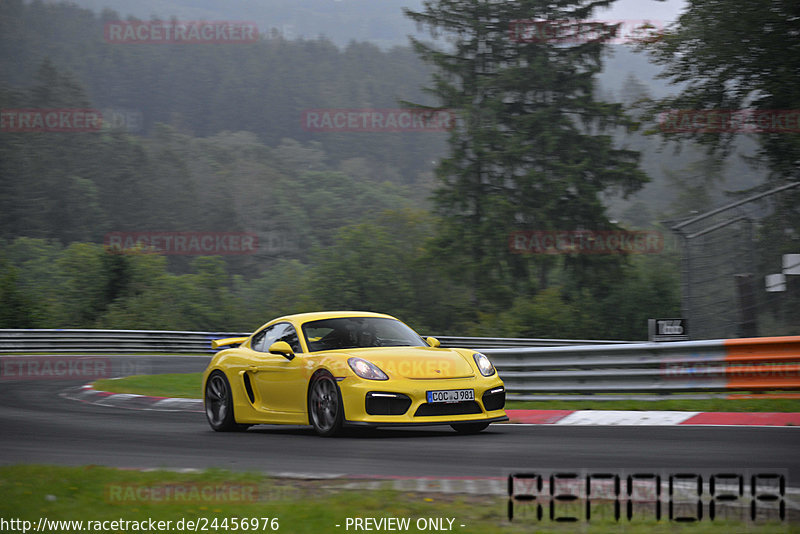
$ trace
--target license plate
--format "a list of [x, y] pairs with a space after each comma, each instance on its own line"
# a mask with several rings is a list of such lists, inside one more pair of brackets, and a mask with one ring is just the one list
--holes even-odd
[[462, 389], [460, 390], [447, 390], [427, 391], [427, 403], [449, 403], [474, 400], [474, 390], [470, 389]]

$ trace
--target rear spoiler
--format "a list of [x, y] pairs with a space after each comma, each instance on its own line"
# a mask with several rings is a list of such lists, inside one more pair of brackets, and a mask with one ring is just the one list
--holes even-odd
[[217, 349], [224, 346], [237, 346], [245, 342], [250, 337], [237, 337], [233, 338], [215, 339], [211, 341], [211, 349]]

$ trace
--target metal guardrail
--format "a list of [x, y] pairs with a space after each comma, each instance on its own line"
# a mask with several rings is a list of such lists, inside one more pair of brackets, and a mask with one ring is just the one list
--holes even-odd
[[[175, 331], [115, 330], [85, 329], [0, 329], [0, 353], [29, 352], [66, 353], [135, 353], [139, 352], [211, 354], [215, 352], [211, 347], [211, 340], [232, 337], [250, 336], [250, 333]], [[443, 347], [465, 347], [480, 350], [487, 348], [518, 347], [536, 347], [622, 343], [627, 342], [611, 341], [541, 339], [512, 338], [460, 337], [443, 336], [438, 338]]]
[[[438, 336], [443, 347], [464, 347], [480, 350], [490, 356], [506, 385], [510, 400], [538, 400], [565, 395], [589, 394], [601, 401], [601, 394], [703, 392], [789, 390], [800, 390], [800, 336], [654, 343], [574, 340], [479, 338]], [[0, 330], [0, 354], [40, 352], [53, 354], [66, 353], [98, 354], [109, 353], [177, 353], [212, 354], [211, 340], [250, 335], [246, 333], [67, 329], [63, 330]]]
[[210, 354], [214, 352], [211, 347], [211, 340], [228, 337], [246, 336], [250, 333], [224, 333], [181, 331], [102, 330], [97, 329], [2, 329], [0, 333], [0, 353], [41, 352], [56, 354], [68, 353], [177, 353]]
[[565, 394], [588, 393], [656, 393], [729, 391], [800, 390], [800, 336], [696, 341], [572, 347], [489, 349], [483, 351], [493, 360], [513, 400], [541, 400], [542, 393]]
[[440, 341], [442, 347], [451, 348], [460, 347], [478, 350], [493, 348], [538, 347], [577, 346], [618, 344], [626, 344], [637, 343], [633, 341], [589, 340], [541, 339], [543, 338], [500, 338], [476, 337], [432, 336]]

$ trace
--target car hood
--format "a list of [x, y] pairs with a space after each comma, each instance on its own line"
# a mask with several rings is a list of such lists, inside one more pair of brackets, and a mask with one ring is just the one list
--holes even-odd
[[391, 377], [400, 377], [412, 379], [439, 379], [472, 377], [475, 373], [467, 358], [456, 350], [452, 349], [420, 347], [405, 347], [387, 348], [381, 347], [350, 350], [346, 351], [353, 356], [362, 358], [375, 364]]

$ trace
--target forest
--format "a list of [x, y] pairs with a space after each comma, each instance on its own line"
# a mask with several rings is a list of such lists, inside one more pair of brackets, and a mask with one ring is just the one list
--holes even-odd
[[[666, 139], [647, 134], [645, 102], [652, 101], [651, 87], [629, 72], [621, 91], [605, 90], [595, 82], [613, 55], [601, 41], [589, 47], [543, 47], [568, 74], [568, 61], [590, 66], [582, 73], [545, 78], [535, 68], [505, 73], [495, 90], [473, 77], [475, 60], [450, 65], [426, 42], [386, 49], [365, 42], [339, 47], [326, 39], [288, 39], [278, 33], [261, 36], [259, 42], [233, 45], [120, 45], [103, 40], [104, 23], [126, 19], [108, 9], [98, 13], [67, 3], [0, 1], [0, 109], [97, 109], [116, 119], [95, 132], [0, 132], [0, 328], [96, 328], [249, 331], [277, 315], [323, 309], [360, 309], [391, 313], [425, 334], [604, 339], [645, 339], [648, 318], [680, 316], [680, 254], [663, 220], [706, 208], [733, 190], [749, 189], [767, 180], [766, 173], [737, 159], [708, 155], [701, 139]], [[414, 105], [459, 109], [463, 118], [451, 132], [309, 132], [300, 119], [308, 109], [390, 109]], [[508, 236], [518, 230], [651, 231], [663, 236], [664, 248], [653, 254], [519, 255], [508, 247]], [[155, 254], [147, 250], [113, 250], [103, 245], [111, 232], [249, 232], [262, 244], [253, 254], [203, 256]], [[576, 107], [563, 113], [505, 106], [504, 97], [518, 83], [537, 83]], [[573, 112], [589, 119], [587, 128], [553, 126]], [[408, 15], [421, 24], [443, 24], [431, 11]], [[755, 154], [756, 144], [736, 139], [733, 147]], [[521, 55], [537, 47], [518, 46]], [[481, 110], [470, 106], [480, 96]], [[550, 155], [536, 151], [552, 145]]]

